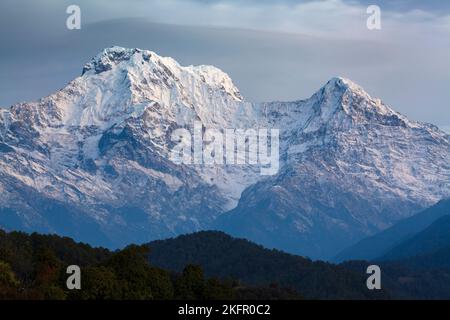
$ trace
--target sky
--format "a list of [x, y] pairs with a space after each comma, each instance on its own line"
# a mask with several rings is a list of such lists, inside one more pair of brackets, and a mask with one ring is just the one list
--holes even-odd
[[[334, 76], [346, 77], [361, 85], [372, 95], [380, 98], [391, 107], [412, 119], [450, 127], [450, 1], [432, 0], [396, 0], [382, 1], [356, 0], [280, 1], [258, 0], [69, 0], [1, 0], [0, 8], [0, 106], [7, 107], [18, 102], [34, 100], [58, 90], [72, 79], [80, 75], [83, 65], [103, 48], [115, 45], [148, 49], [164, 56], [171, 56], [182, 64], [213, 64], [229, 74], [247, 100], [256, 102], [280, 100], [294, 100], [307, 98]], [[367, 30], [366, 21], [369, 16], [366, 11], [369, 4], [377, 4], [381, 10], [381, 30]], [[81, 30], [66, 29], [67, 8], [72, 3], [81, 8]]]

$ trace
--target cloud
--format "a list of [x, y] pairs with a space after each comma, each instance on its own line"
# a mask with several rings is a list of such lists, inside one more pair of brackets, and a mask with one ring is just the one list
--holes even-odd
[[[372, 3], [378, 4], [382, 10], [383, 31], [378, 33], [379, 37], [415, 37], [417, 32], [431, 31], [447, 35], [450, 31], [450, 2], [431, 0], [427, 1], [405, 0], [374, 1], [370, 0], [324, 0], [308, 1], [280, 0], [276, 1], [262, 0], [156, 0], [144, 1], [140, 0], [78, 0], [77, 4], [81, 7], [83, 24], [122, 18], [145, 18], [155, 22], [182, 25], [228, 27], [277, 32], [297, 33], [310, 35], [352, 38], [363, 38], [375, 36], [366, 29], [367, 6]], [[51, 34], [64, 31], [67, 6], [73, 4], [72, 0], [53, 1], [49, 0], [3, 0], [0, 4], [1, 13], [0, 26], [11, 31], [11, 37], [16, 33], [33, 35], [44, 31]], [[9, 37], [7, 32], [1, 37]]]
[[[430, 27], [441, 28], [442, 24], [450, 14], [450, 5], [442, 5], [442, 1], [427, 1], [428, 6], [419, 5], [424, 2], [412, 0], [406, 1], [396, 0], [392, 1], [357, 1], [335, 0], [301, 1], [290, 1], [286, 0], [278, 1], [242, 1], [235, 0], [228, 1], [172, 0], [132, 1], [133, 5], [124, 5], [124, 1], [99, 0], [94, 2], [85, 0], [79, 2], [87, 22], [101, 21], [115, 18], [132, 17], [148, 18], [155, 22], [183, 25], [195, 25], [240, 28], [314, 35], [331, 35], [335, 37], [346, 37], [359, 38], [368, 36], [368, 31], [366, 27], [366, 8], [371, 3], [378, 3], [382, 10], [384, 24], [386, 32], [397, 33], [406, 30], [419, 30]], [[411, 34], [404, 31], [401, 36]]]
[[247, 98], [253, 101], [305, 99], [332, 76], [343, 75], [359, 83], [373, 95], [381, 97], [394, 108], [417, 120], [448, 124], [450, 120], [450, 111], [448, 107], [450, 79], [450, 17], [448, 7], [437, 5], [444, 2], [427, 1], [428, 6], [406, 6], [404, 1], [376, 1], [382, 7], [382, 31], [369, 31], [366, 27], [366, 9], [368, 1], [323, 0], [319, 1], [243, 1], [161, 0], [149, 1], [135, 0], [121, 1], [117, 0], [77, 1], [82, 11], [82, 31], [68, 31], [65, 27], [66, 7], [74, 1], [26, 0], [1, 0], [0, 5], [0, 28], [9, 32], [2, 32], [0, 40], [5, 50], [0, 51], [0, 68], [6, 72], [0, 73], [0, 104], [5, 106], [14, 102], [38, 98], [55, 90], [80, 73], [81, 66], [102, 47], [117, 45], [146, 48], [173, 57], [184, 64], [215, 64], [230, 74]]

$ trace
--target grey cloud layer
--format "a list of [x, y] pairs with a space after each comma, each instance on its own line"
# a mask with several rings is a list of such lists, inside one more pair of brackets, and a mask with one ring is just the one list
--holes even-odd
[[[83, 64], [104, 47], [116, 45], [149, 49], [175, 58], [183, 64], [215, 64], [230, 74], [246, 98], [253, 101], [282, 100], [293, 100], [307, 97], [332, 76], [340, 75], [348, 77], [364, 86], [372, 94], [382, 98], [396, 109], [415, 119], [441, 124], [450, 124], [449, 92], [450, 78], [450, 47], [448, 39], [450, 32], [450, 20], [446, 14], [447, 6], [435, 1], [429, 1], [430, 11], [386, 12], [382, 32], [370, 32], [365, 29], [365, 12], [363, 7], [336, 0], [317, 2], [300, 2], [304, 5], [288, 13], [283, 5], [275, 11], [273, 2], [249, 6], [249, 1], [215, 1], [216, 5], [201, 6], [201, 1], [188, 1], [184, 0], [139, 2], [142, 7], [128, 8], [123, 1], [80, 1], [84, 23], [81, 31], [69, 31], [65, 29], [65, 8], [73, 1], [24, 1], [28, 6], [17, 7], [17, 1], [3, 0], [0, 6], [1, 43], [4, 49], [0, 53], [0, 67], [7, 72], [0, 73], [0, 105], [6, 106], [18, 101], [31, 100], [52, 92], [80, 73]], [[152, 20], [176, 23], [214, 25], [214, 21], [220, 22], [217, 27], [180, 26], [148, 22]], [[223, 25], [267, 30], [262, 31], [222, 28]], [[145, 19], [110, 19], [138, 15], [137, 10]], [[268, 32], [273, 29], [304, 34]], [[239, 6], [243, 6], [240, 15], [235, 14]], [[293, 1], [278, 2], [292, 5]], [[333, 8], [339, 12], [327, 12]]]

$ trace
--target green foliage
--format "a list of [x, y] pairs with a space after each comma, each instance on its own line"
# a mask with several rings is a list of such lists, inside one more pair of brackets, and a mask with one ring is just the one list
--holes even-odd
[[146, 246], [140, 246], [132, 245], [116, 253], [103, 264], [114, 272], [121, 285], [121, 290], [122, 294], [119, 298], [124, 299], [142, 300], [147, 299], [165, 299], [170, 298], [173, 294], [173, 288], [169, 273], [161, 269], [150, 266], [147, 257], [150, 249]]
[[[397, 262], [381, 263], [383, 291], [370, 293], [365, 286], [367, 261], [354, 261], [339, 265], [315, 261], [274, 250], [269, 250], [245, 240], [235, 239], [219, 232], [202, 232], [140, 246], [135, 245], [113, 252], [103, 248], [93, 248], [88, 245], [75, 242], [68, 238], [51, 235], [27, 234], [20, 232], [7, 233], [0, 230], [0, 299], [75, 299], [79, 300], [108, 299], [260, 299], [343, 298], [450, 298], [450, 270], [438, 269], [411, 268]], [[73, 264], [81, 266], [81, 290], [67, 290], [66, 285], [66, 267]]]
[[118, 280], [117, 276], [112, 269], [104, 266], [98, 266], [94, 267], [88, 267], [82, 270], [82, 290], [74, 290], [70, 292], [69, 298], [85, 300], [113, 300], [122, 298], [124, 287], [121, 281]]
[[7, 299], [11, 298], [15, 299], [20, 298], [19, 291], [18, 291], [20, 283], [17, 279], [9, 264], [5, 262], [0, 260], [0, 299]]
[[206, 287], [203, 271], [200, 266], [187, 265], [180, 276], [178, 278], [175, 283], [175, 299], [186, 299], [190, 300], [201, 299], [204, 297], [205, 285]]
[[19, 283], [15, 275], [8, 264], [2, 261], [0, 261], [0, 287], [3, 288], [14, 288], [18, 287]]
[[[76, 243], [68, 238], [51, 235], [41, 235], [34, 233], [30, 235], [20, 232], [6, 233], [0, 229], [0, 299], [49, 299], [53, 300], [66, 299], [84, 300], [121, 299], [141, 300], [146, 299], [232, 299], [235, 295], [235, 282], [204, 278], [202, 267], [189, 265], [179, 274], [173, 274], [161, 268], [152, 266], [148, 261], [149, 247], [132, 245], [122, 250], [114, 252], [101, 248], [93, 248], [86, 244]], [[65, 271], [68, 265], [79, 265], [81, 269], [81, 290], [67, 290], [66, 285], [67, 275]], [[242, 293], [238, 296], [244, 299], [246, 295]]]
[[65, 291], [59, 286], [61, 278], [62, 278], [63, 266], [62, 262], [58, 259], [53, 251], [45, 246], [41, 248], [37, 249], [33, 260], [34, 262], [34, 285], [42, 295], [42, 299], [59, 300], [65, 299]]
[[169, 272], [160, 268], [150, 267], [149, 278], [149, 282], [151, 286], [153, 297], [153, 299], [159, 300], [163, 300], [172, 299], [174, 296], [174, 286]]
[[183, 299], [194, 300], [198, 299], [209, 300], [226, 300], [235, 298], [235, 294], [232, 281], [221, 281], [217, 278], [205, 279], [203, 271], [201, 267], [197, 265], [187, 265], [182, 272], [177, 278], [175, 282], [175, 299]]
[[[181, 272], [186, 264], [193, 263], [201, 266], [207, 277], [216, 277], [221, 279], [230, 278], [238, 279], [246, 284], [239, 292], [240, 296], [247, 294], [251, 297], [256, 298], [262, 296], [271, 298], [284, 297], [282, 298], [296, 297], [336, 299], [355, 298], [367, 299], [381, 297], [385, 292], [370, 292], [366, 287], [365, 272], [361, 273], [353, 272], [339, 266], [319, 261], [316, 262], [306, 258], [289, 254], [276, 250], [267, 249], [243, 239], [235, 239], [221, 232], [206, 231], [180, 236], [174, 239], [155, 241], [149, 244], [151, 250], [149, 258], [152, 264], [177, 272]], [[259, 288], [260, 293], [255, 287]]]
[[[367, 276], [366, 271], [367, 266], [374, 263], [363, 261], [356, 261], [338, 265], [309, 259], [275, 250], [269, 250], [246, 240], [233, 238], [221, 232], [204, 231], [182, 236], [172, 239], [156, 241], [149, 244], [151, 249], [149, 258], [152, 264], [176, 272], [181, 272], [186, 264], [201, 265], [206, 277], [213, 277], [238, 279], [246, 285], [232, 284], [234, 297], [238, 299], [296, 299], [300, 296], [310, 299], [348, 299], [429, 298], [448, 299], [450, 295], [450, 269], [443, 266], [449, 266], [450, 246], [444, 248], [433, 256], [426, 256], [408, 260], [393, 262], [377, 262], [382, 268], [382, 290], [367, 290], [366, 283]], [[443, 234], [448, 234], [448, 228]], [[436, 270], [434, 266], [442, 267]]]
[[[208, 280], [207, 279], [206, 284], [204, 289], [203, 298], [207, 300], [222, 300], [235, 299], [236, 297], [235, 290], [233, 290], [233, 285], [230, 281], [223, 282], [216, 278], [212, 278]], [[245, 299], [249, 297], [241, 297]]]
[[131, 246], [115, 254], [105, 263], [106, 266], [112, 269], [122, 283], [123, 289], [123, 298], [126, 299], [138, 300], [153, 299], [151, 284], [149, 275], [151, 271], [148, 263], [145, 257], [148, 252], [148, 248], [136, 246]]

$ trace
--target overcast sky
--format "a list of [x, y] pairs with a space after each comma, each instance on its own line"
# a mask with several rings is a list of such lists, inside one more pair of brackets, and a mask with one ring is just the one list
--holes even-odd
[[[370, 1], [364, 0], [279, 1], [259, 0], [146, 0], [86, 0], [80, 1], [20, 0], [0, 0], [0, 105], [6, 107], [16, 102], [33, 100], [53, 92], [81, 73], [84, 63], [103, 48], [115, 45], [148, 49], [163, 55], [171, 56], [183, 64], [214, 64], [229, 74], [246, 98], [251, 101], [292, 100], [307, 98], [333, 76], [345, 76], [360, 84], [371, 94], [412, 119], [450, 126], [450, 1], [432, 0], [423, 1], [413, 0]], [[82, 30], [66, 30], [66, 7], [75, 3], [81, 7]], [[366, 26], [368, 4], [378, 4], [382, 10], [382, 30], [369, 31]]]

